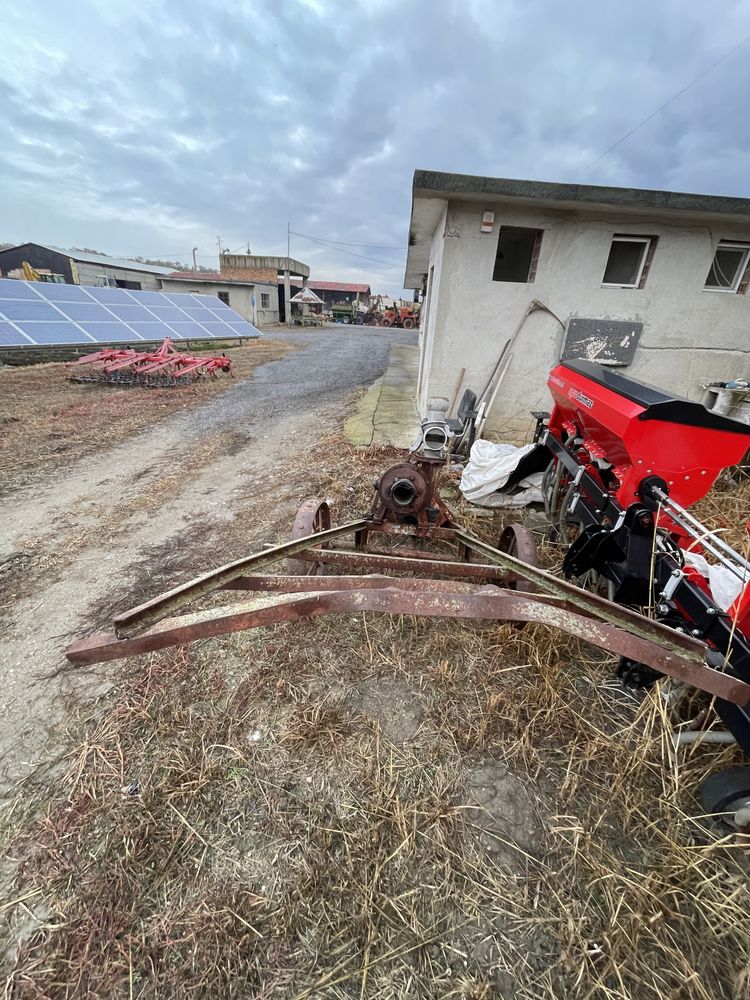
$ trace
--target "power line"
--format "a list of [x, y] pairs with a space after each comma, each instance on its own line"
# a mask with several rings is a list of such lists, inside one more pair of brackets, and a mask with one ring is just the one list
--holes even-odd
[[335, 246], [330, 246], [325, 242], [315, 238], [311, 237], [302, 236], [302, 234], [294, 233], [294, 235], [300, 236], [312, 242], [320, 245], [329, 250], [380, 264], [389, 267], [401, 269], [402, 265], [389, 262], [341, 249]]
[[350, 242], [329, 240], [317, 237], [310, 237], [303, 234], [292, 231], [292, 234], [303, 238], [313, 240], [318, 242], [342, 246], [349, 246], [362, 247], [370, 249], [389, 249], [401, 251], [406, 251], [409, 247], [405, 247], [390, 245], [382, 245]]
[[629, 138], [642, 127], [654, 118], [692, 87], [716, 68], [750, 40], [749, 34], [687, 84], [674, 94], [666, 101], [609, 147], [599, 156], [585, 167], [585, 171], [589, 170]]

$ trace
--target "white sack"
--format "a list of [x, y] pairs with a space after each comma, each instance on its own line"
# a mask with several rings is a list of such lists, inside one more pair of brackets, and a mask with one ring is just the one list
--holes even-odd
[[687, 550], [684, 554], [685, 563], [697, 569], [708, 581], [711, 594], [716, 603], [723, 611], [727, 611], [739, 595], [743, 587], [742, 583], [738, 577], [724, 566], [710, 564], [701, 554]]
[[[479, 438], [472, 446], [469, 461], [465, 468], [460, 481], [460, 489], [467, 500], [478, 505], [492, 507], [508, 505], [508, 498], [498, 495], [496, 491], [503, 488], [521, 460], [526, 455], [537, 446], [533, 443], [518, 447], [511, 444], [496, 444]], [[537, 475], [533, 475], [519, 485], [537, 486]]]

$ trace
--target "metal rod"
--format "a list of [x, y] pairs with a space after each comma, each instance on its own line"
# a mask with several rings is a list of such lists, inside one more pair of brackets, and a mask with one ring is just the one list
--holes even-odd
[[[650, 490], [668, 511], [671, 517], [705, 548], [718, 558], [731, 570], [737, 575], [736, 570], [724, 561], [727, 555], [746, 570], [740, 579], [747, 580], [750, 573], [750, 563], [739, 553], [719, 536], [712, 532], [688, 511], [657, 486], [653, 486]], [[714, 546], [724, 554], [715, 551]]]
[[243, 605], [206, 611], [160, 622], [147, 631], [131, 638], [102, 634], [80, 640], [67, 651], [68, 660], [77, 664], [95, 663], [156, 650], [169, 646], [267, 625], [336, 613], [374, 612], [463, 619], [533, 621], [555, 628], [601, 647], [616, 655], [627, 656], [741, 706], [750, 700], [750, 685], [707, 665], [703, 657], [704, 645], [689, 639], [682, 650], [673, 653], [662, 640], [658, 629], [653, 637], [635, 634], [617, 625], [594, 619], [550, 601], [542, 595], [524, 594], [487, 585], [472, 592], [426, 593], [394, 587], [259, 597]]
[[230, 563], [179, 586], [115, 617], [114, 623], [117, 634], [121, 636], [131, 635], [140, 629], [183, 607], [197, 598], [219, 589], [226, 583], [252, 569], [260, 569], [282, 558], [296, 555], [306, 549], [317, 546], [346, 534], [360, 530], [370, 524], [366, 518], [282, 544]]

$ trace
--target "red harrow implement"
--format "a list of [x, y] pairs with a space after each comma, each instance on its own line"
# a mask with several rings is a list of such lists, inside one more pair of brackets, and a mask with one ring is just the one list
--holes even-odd
[[106, 349], [82, 357], [65, 365], [70, 371], [69, 380], [82, 383], [98, 383], [119, 386], [141, 386], [151, 388], [169, 388], [208, 378], [215, 378], [219, 372], [231, 373], [231, 360], [225, 356], [211, 357], [193, 356], [177, 350], [173, 346], [170, 339], [166, 338], [158, 350], [151, 352], [139, 352], [133, 349]]
[[[113, 632], [80, 639], [66, 653], [71, 662], [86, 665], [261, 626], [334, 613], [376, 612], [519, 622], [536, 621], [588, 641], [619, 657], [619, 674], [628, 683], [647, 684], [665, 674], [683, 688], [696, 687], [714, 696], [717, 711], [744, 751], [750, 754], [750, 563], [697, 522], [684, 507], [706, 494], [722, 468], [739, 462], [750, 443], [750, 429], [686, 400], [675, 399], [598, 366], [583, 362], [557, 366], [549, 378], [556, 406], [551, 414], [538, 414], [536, 459], [546, 472], [546, 505], [551, 520], [569, 545], [563, 572], [579, 582], [566, 582], [538, 567], [533, 536], [521, 524], [507, 527], [493, 547], [462, 528], [438, 492], [437, 481], [451, 441], [448, 422], [426, 420], [419, 448], [379, 478], [369, 514], [334, 528], [326, 501], [309, 500], [299, 509], [290, 541], [230, 563], [115, 617]], [[736, 578], [738, 595], [727, 609], [712, 598], [707, 581], [693, 569], [687, 549], [700, 546]], [[723, 780], [712, 804], [731, 809], [750, 795], [750, 779], [741, 768], [742, 779]], [[224, 590], [249, 592], [250, 600], [186, 612], [187, 605]], [[268, 574], [268, 566], [284, 561], [284, 574]]]

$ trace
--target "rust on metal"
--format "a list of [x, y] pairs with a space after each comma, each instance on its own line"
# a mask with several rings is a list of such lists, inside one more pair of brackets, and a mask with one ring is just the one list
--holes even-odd
[[[248, 629], [336, 613], [368, 612], [477, 620], [541, 623], [592, 643], [613, 654], [629, 658], [738, 705], [750, 702], [750, 685], [706, 664], [707, 645], [692, 637], [568, 583], [538, 567], [533, 535], [519, 524], [505, 529], [496, 548], [460, 527], [437, 491], [438, 461], [413, 458], [387, 471], [378, 481], [370, 516], [331, 528], [329, 507], [323, 500], [307, 500], [296, 517], [291, 540], [227, 564], [183, 584], [114, 618], [115, 634], [102, 634], [79, 640], [67, 651], [68, 660], [79, 665], [109, 660]], [[176, 615], [193, 602], [219, 590], [249, 591], [255, 595], [245, 603]], [[282, 560], [288, 575], [263, 575], [263, 570]], [[421, 547], [436, 541], [452, 553], [445, 556]], [[325, 576], [328, 567], [340, 567], [345, 575]], [[353, 547], [329, 547], [349, 537]], [[386, 547], [371, 547], [379, 535]]]
[[314, 545], [318, 545], [364, 528], [368, 523], [365, 518], [320, 533], [310, 538], [290, 541], [225, 565], [171, 590], [115, 617], [114, 622], [117, 635], [127, 636], [168, 614], [178, 610], [194, 600], [220, 589], [222, 585], [252, 569], [260, 569], [282, 558], [296, 555]]
[[495, 565], [459, 562], [426, 557], [405, 557], [395, 554], [395, 549], [388, 553], [372, 552], [364, 553], [351, 550], [329, 550], [317, 554], [303, 555], [304, 559], [319, 560], [327, 565], [347, 567], [358, 570], [380, 570], [387, 569], [400, 572], [423, 572], [430, 571], [438, 576], [460, 579], [506, 581], [512, 576], [514, 580], [517, 575]]
[[661, 642], [642, 636], [629, 634], [613, 624], [595, 620], [548, 601], [539, 594], [523, 594], [490, 586], [480, 587], [472, 593], [434, 593], [390, 585], [386, 586], [328, 591], [262, 598], [262, 607], [257, 602], [223, 609], [213, 609], [180, 619], [166, 619], [136, 637], [124, 638], [103, 634], [81, 640], [69, 649], [68, 658], [76, 664], [87, 664], [153, 651], [170, 646], [267, 625], [336, 613], [376, 612], [436, 617], [538, 622], [591, 642], [616, 655], [634, 657], [677, 679], [701, 688], [727, 701], [744, 705], [750, 698], [750, 685], [710, 667], [704, 661], [705, 645], [689, 638], [681, 651], [668, 650]]

